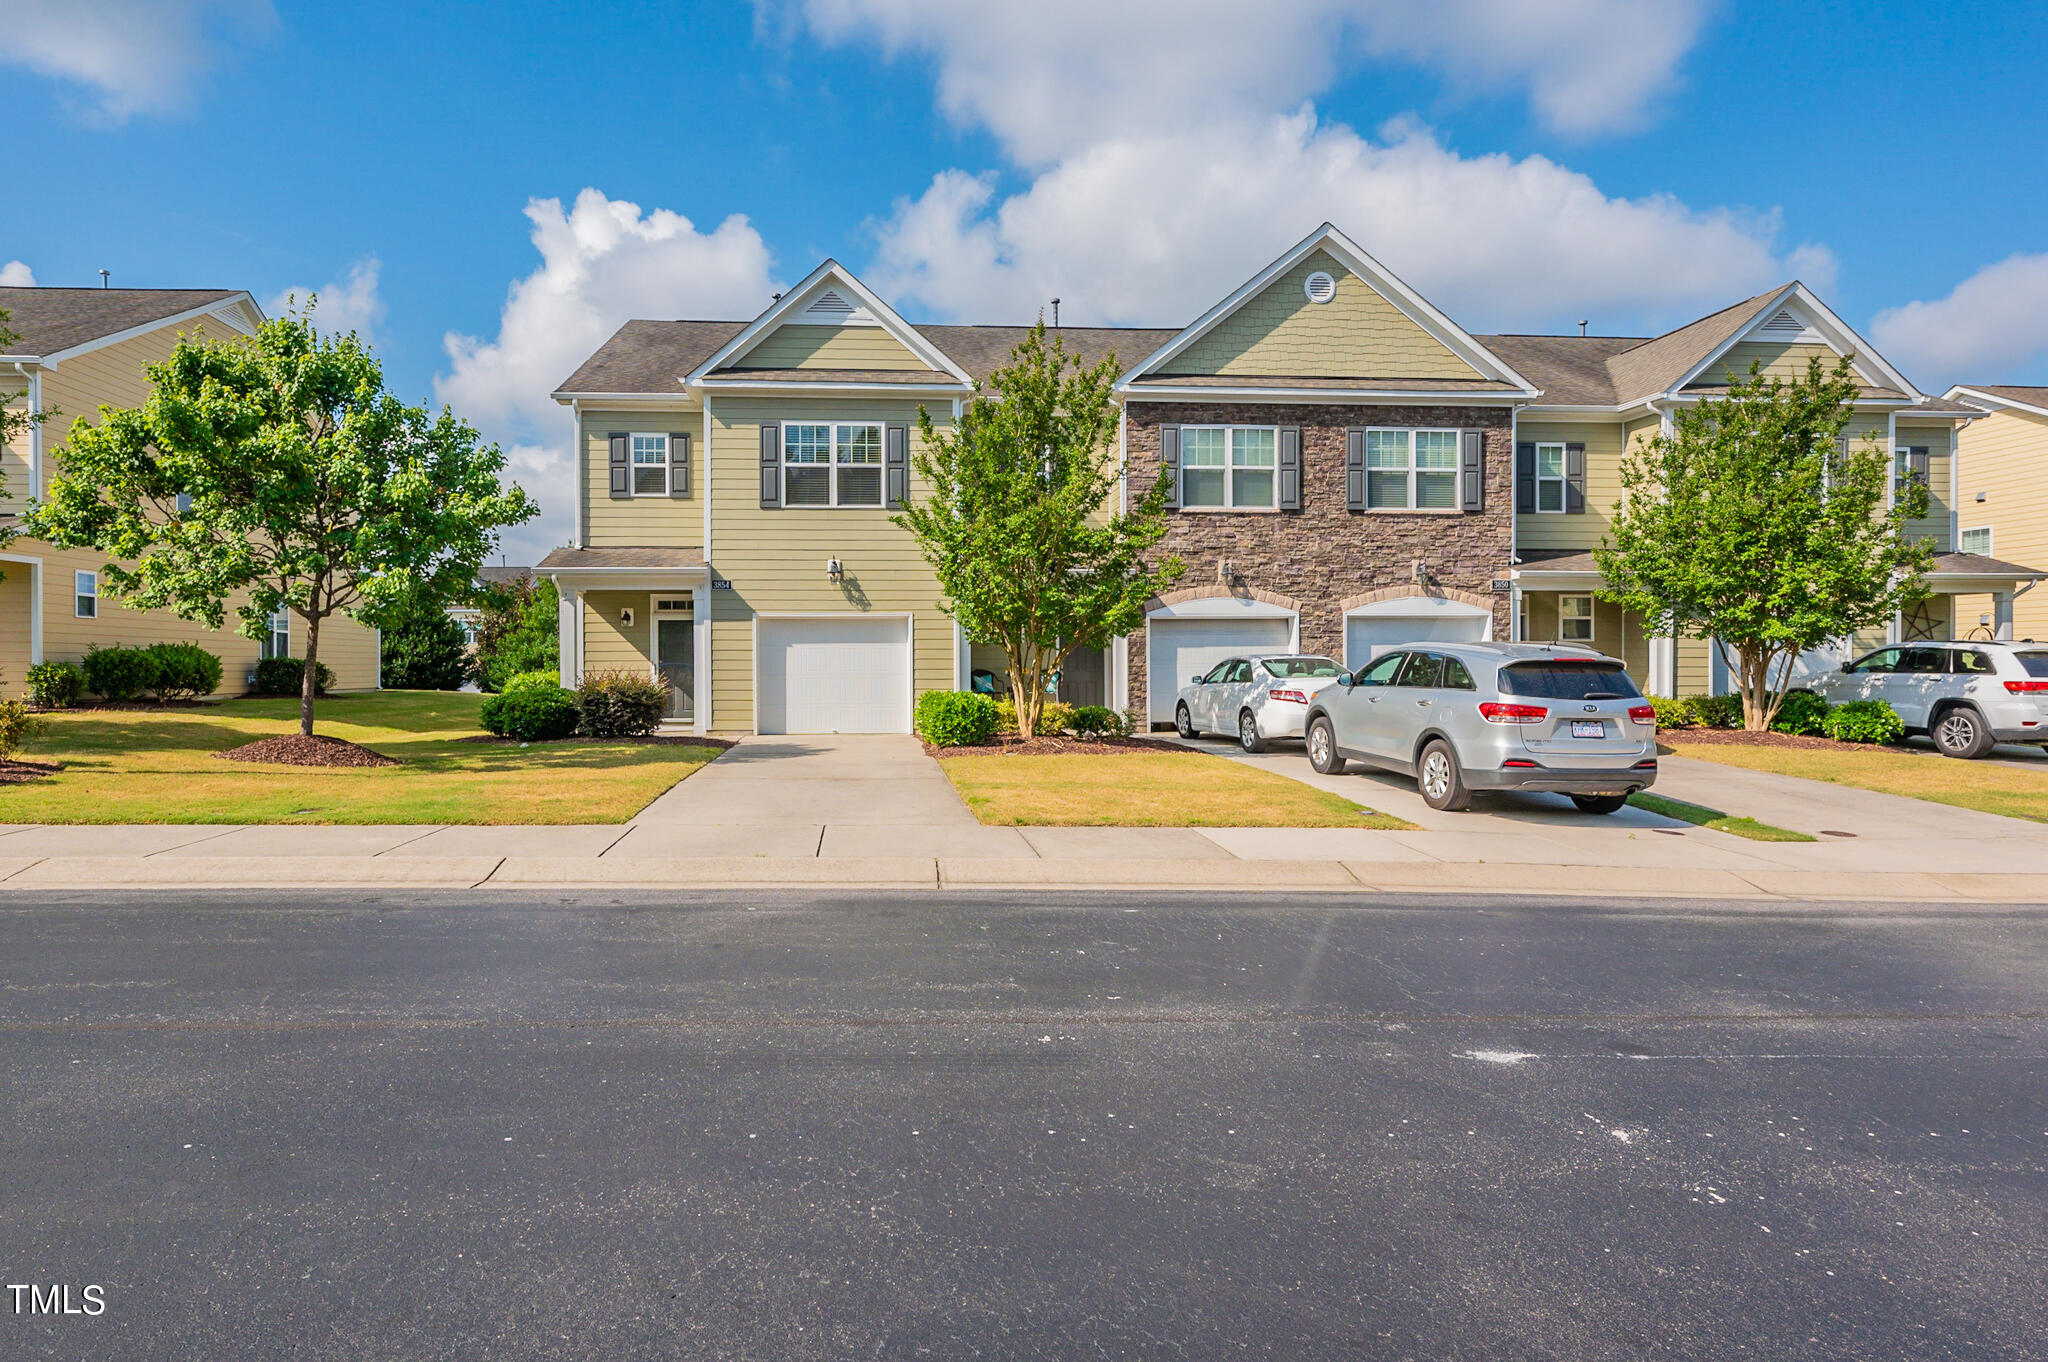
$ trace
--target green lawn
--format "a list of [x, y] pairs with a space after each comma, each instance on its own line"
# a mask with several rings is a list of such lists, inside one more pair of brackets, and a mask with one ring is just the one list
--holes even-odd
[[1012, 826], [1322, 827], [1405, 829], [1415, 826], [1294, 780], [1199, 752], [1103, 755], [996, 755], [971, 753], [942, 757], [941, 766], [982, 824]]
[[2035, 821], [2048, 822], [2048, 771], [2034, 771], [1992, 762], [1945, 759], [1921, 752], [1846, 745], [1840, 750], [1718, 744], [1686, 744], [1680, 732], [1659, 737], [1679, 755], [1747, 769], [1801, 777]]
[[1646, 792], [1629, 795], [1629, 804], [1656, 814], [1752, 840], [1768, 842], [1813, 842], [1817, 839], [1811, 835], [1766, 824], [1752, 818], [1727, 815], [1718, 810]]
[[47, 727], [21, 754], [25, 759], [64, 762], [64, 771], [51, 778], [0, 786], [0, 823], [572, 824], [621, 822], [718, 754], [711, 747], [579, 741], [528, 746], [457, 741], [481, 732], [476, 715], [485, 696], [444, 692], [390, 691], [322, 699], [316, 710], [316, 732], [361, 744], [404, 763], [392, 768], [309, 768], [224, 761], [211, 754], [261, 738], [296, 731], [297, 699], [226, 700], [216, 706], [155, 711], [83, 711], [45, 715]]

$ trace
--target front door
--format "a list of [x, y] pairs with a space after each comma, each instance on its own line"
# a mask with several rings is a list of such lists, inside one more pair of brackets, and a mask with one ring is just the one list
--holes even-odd
[[656, 676], [667, 684], [669, 694], [665, 717], [674, 720], [691, 720], [694, 716], [694, 626], [691, 617], [657, 616], [655, 621], [656, 639]]

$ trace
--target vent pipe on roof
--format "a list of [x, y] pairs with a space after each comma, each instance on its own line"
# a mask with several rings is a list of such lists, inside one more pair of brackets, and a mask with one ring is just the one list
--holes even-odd
[[102, 280], [102, 284], [103, 290], [109, 286], [110, 272], [104, 268], [100, 268], [98, 272]]
[[1061, 298], [1055, 297], [1050, 300], [1053, 312], [1053, 326], [1056, 331], [1060, 328], [1060, 310]]
[[1589, 319], [1581, 319], [1578, 324], [1579, 328], [1579, 333], [1582, 338], [1586, 336], [1589, 323]]

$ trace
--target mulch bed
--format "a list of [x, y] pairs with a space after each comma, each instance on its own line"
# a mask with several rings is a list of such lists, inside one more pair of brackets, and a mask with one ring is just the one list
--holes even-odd
[[1834, 751], [1851, 750], [1878, 750], [1877, 745], [1841, 742], [1821, 736], [1735, 730], [1695, 728], [1663, 731], [1658, 735], [1660, 744], [1667, 745], [1672, 743], [1797, 748]]
[[485, 733], [466, 736], [453, 740], [458, 743], [512, 746], [549, 746], [575, 744], [602, 744], [621, 743], [656, 746], [689, 746], [708, 747], [723, 751], [736, 745], [735, 740], [693, 735], [651, 735], [635, 737], [597, 738], [574, 735], [564, 738], [529, 742]]
[[984, 744], [940, 747], [927, 742], [923, 744], [927, 755], [938, 758], [963, 755], [1114, 755], [1131, 752], [1194, 751], [1175, 742], [1150, 739], [1107, 737], [1099, 739], [1083, 739], [1065, 736], [1043, 736], [1026, 739], [1013, 733], [1001, 735]]
[[62, 769], [61, 763], [46, 763], [17, 760], [0, 760], [0, 785], [20, 783], [55, 775]]
[[245, 762], [316, 767], [391, 767], [401, 765], [399, 761], [362, 746], [337, 738], [315, 735], [290, 734], [266, 738], [213, 754], [222, 759]]

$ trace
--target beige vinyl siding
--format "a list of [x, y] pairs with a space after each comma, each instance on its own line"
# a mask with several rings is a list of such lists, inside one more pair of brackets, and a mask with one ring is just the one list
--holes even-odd
[[[1958, 437], [1961, 467], [1959, 528], [1992, 528], [1992, 556], [2025, 567], [2048, 570], [2048, 418], [2002, 409], [1964, 426]], [[2013, 637], [2048, 640], [2048, 581], [2015, 599]], [[1966, 634], [1977, 627], [1978, 616], [1995, 613], [1990, 595], [1957, 598], [1957, 616]]]
[[[920, 447], [916, 401], [850, 395], [846, 397], [716, 398], [713, 403], [714, 432], [712, 575], [732, 581], [732, 588], [712, 590], [712, 727], [720, 732], [751, 731], [754, 725], [753, 621], [757, 612], [818, 615], [913, 614], [914, 691], [955, 688], [954, 624], [938, 607], [939, 585], [909, 535], [891, 523], [887, 510], [860, 508], [762, 509], [759, 503], [759, 434], [762, 423], [776, 421], [867, 421], [908, 426], [913, 461]], [[846, 577], [842, 587], [828, 583], [824, 567], [832, 556], [841, 559]], [[950, 400], [929, 405], [935, 424], [950, 426], [952, 407]], [[913, 498], [924, 490], [913, 474]]]
[[[584, 656], [584, 672], [611, 670], [649, 671], [652, 666], [650, 637], [653, 593], [642, 591], [590, 591], [583, 594]], [[622, 612], [631, 609], [634, 621], [630, 626], [623, 622]]]
[[1752, 363], [1760, 363], [1763, 375], [1790, 379], [1805, 376], [1811, 359], [1819, 358], [1825, 367], [1831, 370], [1839, 357], [1837, 352], [1825, 344], [1775, 341], [1747, 341], [1735, 344], [1705, 367], [1691, 386], [1721, 386], [1730, 382], [1730, 372], [1738, 379], [1747, 378]]
[[1675, 644], [1675, 693], [1682, 697], [1709, 693], [1712, 673], [1713, 642], [1706, 639], [1679, 637]]
[[[703, 547], [703, 415], [700, 405], [679, 405], [673, 409], [620, 411], [586, 410], [579, 415], [580, 442], [586, 500], [585, 546]], [[615, 500], [610, 497], [609, 435], [614, 432], [654, 434], [691, 434], [691, 495], [681, 499], [664, 495]]]
[[0, 698], [16, 698], [26, 694], [26, 672], [32, 664], [31, 641], [31, 609], [33, 594], [32, 565], [0, 560], [0, 624]]
[[[1586, 509], [1584, 514], [1517, 512], [1515, 532], [1517, 549], [1586, 551], [1599, 545], [1610, 527], [1612, 515], [1621, 494], [1620, 470], [1631, 428], [1620, 421], [1554, 422], [1524, 418], [1517, 424], [1516, 443], [1581, 443], [1586, 448]], [[1638, 423], [1653, 437], [1660, 423], [1654, 418]]]
[[[18, 514], [34, 492], [29, 484], [31, 433], [24, 431], [0, 447], [0, 505], [0, 511]], [[12, 413], [26, 413], [29, 407], [27, 384], [17, 378], [0, 379], [0, 405]]]
[[880, 326], [837, 326], [785, 323], [766, 335], [730, 367], [745, 369], [927, 370], [932, 368]]
[[1897, 447], [1925, 446], [1929, 450], [1928, 511], [1924, 517], [1907, 522], [1908, 533], [1914, 537], [1932, 540], [1938, 553], [1950, 552], [1953, 548], [1951, 532], [1951, 496], [1953, 461], [1951, 453], [1951, 430], [1947, 427], [1912, 427], [1901, 424], [1897, 429]]
[[[1316, 251], [1272, 282], [1157, 372], [1169, 375], [1217, 375], [1349, 378], [1473, 379], [1481, 375], [1396, 306], [1326, 252]], [[1336, 297], [1326, 304], [1311, 303], [1304, 294], [1305, 278], [1317, 271], [1327, 272], [1336, 282]]]

